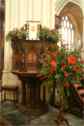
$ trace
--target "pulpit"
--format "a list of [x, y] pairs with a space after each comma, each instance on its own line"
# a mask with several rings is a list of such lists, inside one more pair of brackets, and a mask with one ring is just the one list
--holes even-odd
[[[41, 79], [40, 78], [42, 75], [39, 74], [39, 68], [38, 68], [40, 57], [40, 53], [42, 49], [43, 51], [43, 48], [44, 42], [42, 42], [38, 40], [37, 41], [35, 40], [26, 40], [24, 41], [23, 42], [23, 46], [24, 50], [23, 54], [21, 52], [22, 57], [19, 57], [15, 59], [13, 59], [14, 61], [13, 63], [13, 69], [12, 73], [18, 76], [19, 80], [20, 79], [22, 83], [22, 104], [30, 107], [36, 108], [40, 108], [42, 111], [42, 107], [44, 110], [45, 103], [42, 102], [44, 101], [42, 101], [40, 96], [41, 86], [43, 80], [47, 78], [43, 77], [45, 78]], [[22, 61], [22, 65], [20, 67], [20, 68], [15, 66], [15, 65], [20, 64], [21, 64], [21, 63]], [[14, 68], [16, 68], [18, 69], [14, 69]], [[17, 53], [16, 56], [18, 53], [17, 51]], [[24, 56], [22, 55], [24, 54]], [[21, 41], [22, 43], [22, 40]], [[14, 55], [13, 56], [14, 58]]]
[[13, 68], [11, 68], [15, 71], [21, 71], [25, 72], [23, 71], [28, 72], [31, 68], [32, 70], [34, 71], [32, 72], [37, 71], [39, 64], [40, 59], [42, 54], [43, 53], [46, 46], [48, 46], [48, 42], [43, 41], [39, 40], [29, 40], [19, 39], [15, 39], [14, 41], [13, 39], [12, 46], [13, 51], [12, 64]]

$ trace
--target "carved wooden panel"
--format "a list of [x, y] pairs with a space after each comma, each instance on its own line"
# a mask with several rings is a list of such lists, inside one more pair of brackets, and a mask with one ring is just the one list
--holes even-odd
[[[20, 51], [18, 51], [14, 49], [13, 50], [13, 55], [12, 59], [14, 60], [12, 60], [13, 66], [13, 70], [21, 71], [32, 72], [37, 72], [38, 68], [39, 60], [40, 60], [40, 56], [45, 47], [46, 47], [47, 43], [48, 42], [44, 42], [39, 40], [15, 40], [18, 44], [19, 50]], [[21, 52], [20, 50], [21, 47]]]

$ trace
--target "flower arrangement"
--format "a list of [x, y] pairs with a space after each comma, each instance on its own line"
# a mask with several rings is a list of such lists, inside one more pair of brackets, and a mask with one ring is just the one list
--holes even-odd
[[[70, 89], [71, 84], [80, 83], [81, 85], [80, 79], [81, 81], [81, 77], [83, 77], [84, 79], [84, 72], [83, 74], [84, 66], [84, 62], [81, 61], [79, 52], [75, 50], [73, 51], [68, 51], [63, 48], [58, 48], [58, 46], [54, 46], [52, 49], [52, 47], [47, 49], [47, 52], [46, 50], [45, 55], [42, 66], [40, 71], [43, 75], [48, 77], [47, 82], [45, 83], [49, 84], [47, 86], [51, 89], [54, 85], [54, 89], [56, 86], [56, 90], [58, 90], [58, 93], [59, 101], [56, 101], [57, 105], [61, 106], [61, 101], [62, 103], [63, 104], [65, 109], [68, 107], [68, 103], [66, 98], [68, 98], [72, 92]], [[52, 100], [54, 96], [50, 98], [50, 102], [52, 102]]]
[[9, 31], [6, 37], [7, 42], [8, 41], [11, 41], [11, 46], [14, 50], [18, 52], [23, 53], [24, 49], [24, 48], [21, 41], [18, 41], [22, 39], [25, 40], [27, 35], [27, 26], [26, 25], [28, 24], [25, 24], [25, 25], [18, 29], [19, 28], [12, 29], [14, 30]]
[[48, 41], [48, 42], [57, 43], [58, 42], [60, 37], [58, 32], [55, 30], [51, 30], [45, 27], [40, 27], [40, 29], [37, 34], [38, 34], [38, 38], [41, 40]]
[[51, 51], [51, 49], [47, 51], [46, 59], [43, 63], [41, 70], [41, 73], [44, 74], [44, 75], [49, 77], [49, 79], [55, 80], [59, 79], [64, 86], [68, 86], [72, 83], [77, 83], [75, 82], [79, 83], [80, 81], [80, 79], [82, 75], [84, 67], [84, 65], [81, 61], [80, 59], [80, 55], [78, 51], [74, 50], [76, 51], [67, 51], [63, 48], [59, 49], [59, 48], [53, 51]]
[[[27, 32], [28, 28], [27, 30], [28, 26], [26, 23], [25, 25], [18, 29], [19, 28], [14, 29], [10, 31], [9, 32], [6, 37], [6, 40], [9, 41], [10, 39], [12, 48], [18, 51], [18, 49], [21, 53], [23, 50], [22, 42], [18, 40], [24, 39], [25, 40], [28, 36], [28, 30]], [[58, 32], [54, 30], [51, 30], [47, 28], [40, 26], [37, 32], [37, 37], [38, 39], [46, 42], [46, 41], [52, 43], [56, 43], [57, 45], [57, 41], [58, 42], [60, 37]]]
[[26, 30], [24, 26], [19, 29], [17, 29], [17, 28], [10, 31], [9, 32], [6, 37], [7, 42], [8, 40], [21, 39], [26, 39]]
[[[58, 32], [54, 30], [51, 30], [45, 27], [40, 26], [40, 30], [37, 31], [37, 35], [40, 41], [41, 40], [42, 40], [50, 42], [57, 43], [58, 42], [60, 37]], [[27, 33], [27, 24], [26, 24], [19, 29], [17, 29], [17, 28], [10, 31], [9, 32], [6, 37], [7, 41], [9, 40], [18, 39], [26, 39]]]

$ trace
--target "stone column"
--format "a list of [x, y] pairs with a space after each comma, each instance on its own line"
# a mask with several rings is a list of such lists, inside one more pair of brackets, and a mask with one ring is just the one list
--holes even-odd
[[52, 29], [56, 28], [55, 27], [55, 2], [57, 1], [53, 0], [52, 1], [50, 0], [49, 1], [49, 11], [50, 9], [49, 14], [49, 27]]
[[84, 15], [83, 17], [83, 29], [82, 38], [82, 42], [81, 55], [82, 59], [84, 60]]
[[8, 41], [6, 41], [6, 36], [9, 31], [15, 27], [18, 27], [16, 26], [20, 23], [17, 22], [20, 20], [17, 19], [18, 15], [17, 17], [18, 11], [16, 14], [16, 10], [18, 10], [19, 4], [17, 6], [17, 0], [6, 0], [5, 3], [6, 7], [5, 5], [5, 35], [4, 50], [4, 67], [2, 81], [3, 85], [8, 85], [17, 84], [17, 80], [18, 80], [16, 76], [15, 76], [11, 73], [12, 69], [12, 54], [11, 41], [6, 42]]
[[81, 55], [82, 59], [84, 60], [84, 0], [81, 0], [81, 2], [82, 14], [83, 26], [83, 28], [82, 38], [82, 42]]

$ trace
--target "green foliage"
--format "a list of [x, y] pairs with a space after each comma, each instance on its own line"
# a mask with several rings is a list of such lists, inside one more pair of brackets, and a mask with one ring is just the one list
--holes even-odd
[[25, 26], [21, 27], [20, 29], [14, 29], [10, 31], [9, 32], [6, 36], [6, 39], [7, 41], [17, 39], [26, 39], [26, 29], [23, 27]]
[[44, 28], [40, 27], [42, 28], [38, 31], [38, 36], [40, 40], [42, 40], [50, 42], [57, 43], [59, 40], [59, 33], [54, 30], [51, 30], [45, 27]]
[[42, 74], [46, 75], [47, 77], [49, 74], [49, 79], [53, 80], [60, 79], [64, 85], [65, 82], [71, 83], [75, 82], [73, 83], [79, 82], [83, 72], [82, 70], [84, 69], [84, 64], [81, 63], [80, 57], [80, 53], [77, 51], [76, 50], [72, 51], [67, 51], [63, 48], [59, 49], [56, 51], [55, 49], [56, 56], [54, 53], [54, 59], [56, 63], [56, 67], [53, 74], [51, 73], [52, 65], [51, 67], [51, 62], [53, 59], [53, 52], [51, 49], [50, 52], [47, 57], [51, 57], [48, 59], [47, 58], [48, 62], [44, 62], [44, 63], [41, 69], [42, 70]]
[[49, 29], [47, 28], [42, 28], [42, 26], [39, 32], [38, 31], [38, 36], [40, 40], [46, 40], [49, 32]]

